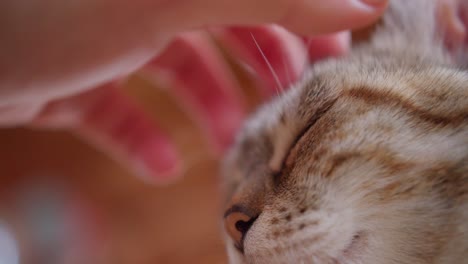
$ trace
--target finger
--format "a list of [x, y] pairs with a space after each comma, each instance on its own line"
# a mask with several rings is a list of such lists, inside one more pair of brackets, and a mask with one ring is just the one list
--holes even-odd
[[31, 124], [36, 127], [59, 128], [68, 128], [81, 137], [99, 149], [117, 160], [126, 164], [138, 175], [149, 181], [160, 183], [174, 180], [180, 168], [179, 157], [174, 146], [170, 143], [170, 139], [166, 136], [138, 106], [113, 85], [109, 85], [75, 97], [55, 102], [47, 106], [43, 111]]
[[337, 57], [345, 54], [350, 49], [351, 39], [351, 35], [349, 31], [344, 31], [339, 33], [320, 36], [314, 37], [305, 38], [305, 42], [307, 43], [307, 47], [310, 61], [314, 62], [328, 57]]
[[236, 27], [217, 29], [213, 30], [214, 34], [229, 51], [233, 53], [232, 56], [248, 64], [263, 82], [259, 86], [263, 88], [263, 95], [266, 97], [277, 94], [286, 88], [301, 75], [307, 63], [307, 50], [302, 40], [298, 37], [278, 26], [274, 25], [269, 26], [253, 27]]
[[156, 1], [138, 0], [133, 1], [111, 0], [84, 0], [75, 2], [46, 0], [25, 5], [20, 1], [0, 1], [0, 15], [5, 23], [0, 29], [3, 47], [0, 52], [0, 103], [16, 103], [38, 98], [50, 100], [80, 93], [87, 87], [93, 87], [121, 76], [127, 75], [138, 69], [150, 59], [166, 42], [171, 36], [180, 32], [209, 25], [251, 25], [265, 23], [278, 23], [296, 32], [313, 35], [360, 27], [370, 23], [378, 18], [386, 6], [387, 0], [260, 0], [253, 2], [249, 0], [228, 0]]
[[0, 127], [4, 128], [7, 127], [13, 127], [22, 125], [26, 124], [32, 120], [40, 112], [44, 105], [44, 103], [38, 102], [32, 102], [28, 103], [23, 103], [8, 105], [4, 105], [0, 106]]
[[387, 5], [388, 1], [382, 0], [347, 0], [310, 1], [305, 0], [301, 1], [293, 1], [292, 5], [283, 18], [277, 22], [297, 32], [318, 35], [359, 28], [369, 24], [377, 20], [383, 13]]
[[34, 1], [26, 5], [17, 0], [0, 1], [0, 15], [2, 22], [0, 29], [1, 48], [0, 53], [0, 103], [16, 103], [34, 100], [48, 101], [78, 94], [87, 89], [129, 74], [150, 60], [168, 38], [164, 25], [149, 27], [149, 21], [158, 15], [158, 8], [150, 9], [149, 2], [158, 2], [161, 7], [160, 1], [85, 0], [72, 2], [51, 0]]
[[460, 48], [464, 45], [467, 45], [468, 35], [467, 31], [468, 27], [468, 4], [466, 1], [454, 0], [439, 0], [438, 12], [438, 16], [439, 22], [441, 26], [441, 30], [444, 32], [445, 42], [449, 49], [455, 51]]
[[165, 7], [167, 11], [166, 14], [167, 18], [159, 18], [167, 21], [171, 19], [170, 14], [178, 13], [180, 17], [176, 23], [179, 27], [187, 29], [208, 25], [251, 25], [265, 23], [277, 23], [295, 32], [310, 35], [322, 34], [357, 28], [369, 24], [378, 19], [386, 7], [388, 1], [384, 0], [295, 0], [261, 0], [253, 2], [249, 0], [232, 1], [230, 0], [198, 0], [194, 1], [173, 1]]
[[206, 33], [195, 32], [181, 35], [172, 42], [163, 53], [148, 65], [147, 71], [160, 76], [164, 74], [172, 87], [171, 91], [175, 97], [180, 99], [181, 104], [207, 134], [209, 140], [217, 151], [222, 150], [231, 143], [234, 134], [245, 116], [245, 106], [236, 81], [229, 67], [224, 60], [219, 50]]

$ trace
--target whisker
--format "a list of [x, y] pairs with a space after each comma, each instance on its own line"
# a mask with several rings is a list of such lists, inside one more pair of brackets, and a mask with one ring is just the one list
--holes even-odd
[[252, 38], [255, 44], [266, 63], [271, 73], [274, 78], [277, 85], [276, 90], [279, 97], [281, 91], [282, 93], [284, 90], [279, 79], [279, 78], [271, 64], [264, 53], [254, 36], [252, 32], [250, 32]]

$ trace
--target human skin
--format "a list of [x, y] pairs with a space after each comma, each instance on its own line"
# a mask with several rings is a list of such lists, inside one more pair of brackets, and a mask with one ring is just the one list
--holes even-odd
[[[274, 23], [303, 36], [316, 36], [360, 27], [375, 21], [385, 9], [387, 1], [371, 0], [334, 0], [310, 1], [300, 0], [250, 1], [210, 0], [174, 1], [154, 0], [118, 1], [102, 0], [63, 1], [52, 0], [38, 1], [23, 1], [7, 0], [0, 3], [0, 121], [2, 127], [31, 125], [44, 128], [64, 128], [74, 131], [110, 154], [126, 161], [132, 167], [156, 180], [171, 179], [180, 165], [176, 151], [165, 135], [146, 117], [145, 113], [115, 88], [111, 82], [122, 78], [140, 69], [163, 51], [167, 44], [175, 38], [186, 43], [185, 47], [196, 47], [194, 38], [177, 37], [179, 33], [214, 26], [247, 26]], [[346, 52], [349, 40], [342, 33], [314, 39], [322, 47], [337, 47], [329, 55]], [[204, 63], [207, 75], [212, 76], [228, 70], [209, 71], [217, 57], [200, 56], [193, 67]], [[285, 39], [292, 38], [293, 34], [274, 34], [280, 42], [293, 43]], [[218, 89], [231, 80], [219, 79], [212, 88]], [[280, 49], [291, 55], [292, 46], [282, 45]], [[114, 133], [123, 127], [131, 127], [124, 135]], [[226, 101], [235, 101], [231, 93], [226, 93]], [[90, 113], [100, 113], [99, 118], [89, 119]], [[239, 111], [240, 105], [232, 103], [233, 112]], [[213, 49], [208, 48], [200, 54], [213, 54]], [[288, 60], [295, 60], [297, 56], [291, 56]], [[177, 49], [170, 55], [177, 56]]]

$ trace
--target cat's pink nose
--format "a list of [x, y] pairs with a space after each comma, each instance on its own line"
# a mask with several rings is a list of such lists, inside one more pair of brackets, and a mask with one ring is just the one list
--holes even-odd
[[234, 206], [227, 210], [224, 216], [224, 222], [225, 228], [230, 237], [234, 240], [235, 247], [243, 253], [244, 247], [244, 240], [247, 233], [250, 228], [253, 224], [257, 217], [251, 216], [244, 210], [240, 207]]

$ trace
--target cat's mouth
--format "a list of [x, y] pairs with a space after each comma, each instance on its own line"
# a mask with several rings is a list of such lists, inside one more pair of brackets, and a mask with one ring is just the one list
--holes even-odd
[[[355, 263], [359, 262], [360, 263], [368, 245], [368, 237], [367, 232], [361, 231], [356, 233], [348, 244], [338, 257], [333, 258], [334, 262], [332, 263], [347, 264], [351, 262]], [[245, 263], [254, 263], [251, 256], [246, 255], [242, 254], [244, 258]], [[289, 262], [274, 262], [277, 263], [293, 263], [288, 261]], [[255, 262], [258, 263], [272, 263], [270, 262]], [[306, 261], [303, 258], [302, 261]], [[309, 262], [304, 262], [307, 263]]]

